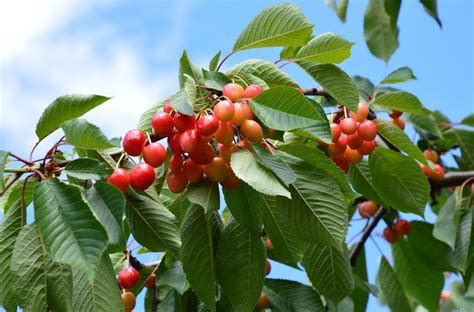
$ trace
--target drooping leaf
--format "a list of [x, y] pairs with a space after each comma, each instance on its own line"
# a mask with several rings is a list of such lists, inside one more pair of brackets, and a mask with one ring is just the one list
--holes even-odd
[[401, 1], [403, 0], [384, 0], [384, 4], [386, 13], [390, 16], [390, 18], [392, 29], [396, 36], [398, 37], [399, 32], [398, 25], [398, 19], [401, 6]]
[[234, 44], [233, 51], [255, 48], [282, 46], [302, 46], [308, 39], [312, 32], [313, 25], [311, 25], [298, 7], [292, 4], [280, 4], [268, 8], [257, 15], [248, 25], [240, 35]]
[[302, 263], [312, 284], [322, 295], [336, 303], [341, 301], [345, 297], [351, 294], [354, 288], [354, 282], [347, 253], [336, 248], [321, 244], [309, 244], [304, 254]]
[[352, 79], [358, 90], [360, 95], [366, 100], [373, 96], [375, 86], [374, 85], [369, 79], [361, 76], [356, 75], [352, 77]]
[[253, 147], [254, 154], [258, 162], [272, 171], [280, 180], [284, 182], [287, 187], [296, 180], [296, 176], [292, 170], [284, 163], [280, 161], [278, 157], [268, 151], [260, 146], [256, 144]]
[[36, 126], [36, 133], [40, 141], [51, 133], [62, 126], [67, 121], [80, 117], [87, 112], [110, 99], [110, 97], [108, 97], [97, 95], [67, 95], [58, 98], [47, 107], [42, 114]]
[[402, 312], [413, 311], [404, 292], [401, 285], [399, 280], [395, 272], [392, 268], [388, 262], [385, 257], [382, 257], [377, 275], [377, 284], [380, 290], [383, 294], [385, 300], [391, 311], [398, 312]]
[[[20, 179], [13, 183], [10, 187], [2, 196], [0, 199], [0, 210], [4, 215], [11, 208], [16, 201], [20, 200], [23, 192], [23, 188], [24, 180]], [[24, 200], [25, 208], [32, 202], [34, 193], [34, 189], [36, 182], [34, 179], [28, 179], [25, 185]]]
[[235, 65], [226, 72], [227, 76], [237, 75], [247, 79], [252, 76], [256, 77], [264, 81], [270, 88], [276, 86], [282, 85], [287, 86], [297, 87], [296, 82], [287, 73], [280, 69], [274, 63], [265, 60], [255, 59], [251, 59]]
[[187, 115], [191, 115], [195, 112], [194, 111], [193, 103], [189, 103], [186, 94], [185, 90], [181, 90], [176, 93], [170, 98], [171, 107], [177, 111], [183, 114]]
[[350, 166], [349, 173], [351, 183], [355, 190], [366, 198], [372, 200], [377, 203], [381, 205], [385, 205], [381, 197], [376, 190], [371, 173], [369, 167], [369, 163], [364, 160], [359, 163]]
[[424, 134], [429, 132], [430, 136], [434, 136], [440, 138], [444, 137], [443, 136], [443, 135], [433, 115], [434, 114], [426, 115], [417, 115], [411, 114], [409, 118], [409, 120], [413, 125], [416, 131]]
[[455, 247], [456, 235], [458, 230], [459, 222], [459, 217], [455, 218], [455, 199], [454, 195], [451, 195], [440, 210], [433, 229], [433, 236], [439, 240], [444, 242], [450, 246], [453, 250]]
[[66, 139], [67, 143], [76, 147], [87, 149], [105, 149], [114, 147], [114, 146], [101, 131], [98, 127], [88, 122], [84, 119], [74, 119], [62, 125], [62, 128], [65, 134]]
[[237, 189], [229, 190], [224, 189], [225, 200], [227, 207], [231, 212], [236, 221], [248, 230], [253, 231], [257, 233], [261, 232], [262, 224], [262, 199], [259, 192], [256, 191], [244, 182], [243, 185]]
[[193, 108], [196, 101], [197, 96], [197, 92], [196, 88], [197, 86], [196, 82], [193, 77], [187, 74], [183, 74], [184, 76], [184, 84], [183, 88], [186, 100]]
[[326, 311], [318, 293], [314, 289], [309, 286], [293, 281], [281, 279], [266, 279], [263, 292], [267, 294], [272, 304], [281, 311], [296, 312], [296, 311], [319, 312]]
[[178, 224], [180, 224], [187, 210], [191, 204], [190, 203], [190, 202], [184, 194], [181, 194], [170, 204], [167, 205], [168, 210], [171, 211], [176, 218], [178, 222]]
[[179, 292], [179, 294], [183, 294], [189, 289], [190, 285], [186, 278], [181, 262], [177, 261], [173, 261], [171, 265], [169, 269], [168, 269], [162, 274], [158, 274], [157, 286], [167, 286], [171, 287]]
[[203, 207], [207, 211], [218, 211], [220, 204], [219, 190], [217, 184], [210, 181], [211, 180], [206, 179], [197, 183], [191, 183], [188, 187], [186, 193], [188, 200], [192, 203], [197, 204]]
[[439, 17], [438, 13], [437, 4], [437, 0], [420, 0], [420, 1], [424, 8], [427, 13], [432, 17], [433, 17], [439, 26], [442, 27], [442, 23]]
[[329, 63], [340, 63], [346, 59], [351, 55], [351, 48], [353, 44], [344, 38], [333, 33], [328, 32], [319, 35], [310, 40], [306, 45], [302, 46], [292, 59], [296, 61], [313, 62], [322, 64]]
[[354, 312], [361, 312], [366, 311], [367, 305], [368, 303], [370, 290], [368, 286], [368, 280], [366, 255], [365, 248], [362, 249], [358, 256], [357, 256], [355, 265], [352, 269], [354, 280], [355, 287], [351, 295], [352, 300], [354, 305]]
[[259, 233], [248, 231], [234, 220], [230, 219], [224, 228], [218, 245], [216, 259], [216, 269], [218, 280], [222, 290], [236, 311], [251, 311], [255, 305], [259, 297], [263, 287], [265, 276], [266, 251], [262, 240]]
[[232, 80], [223, 73], [214, 71], [207, 71], [203, 69], [204, 81], [204, 85], [207, 87], [212, 88], [218, 90], [222, 90], [225, 85], [232, 82]]
[[212, 231], [210, 223], [203, 207], [194, 204], [188, 211], [183, 221], [181, 228], [182, 247], [181, 250], [181, 258], [187, 278], [193, 289], [202, 301], [213, 311], [215, 311], [216, 298], [215, 298], [216, 284], [214, 250]]
[[473, 216], [472, 209], [469, 209], [466, 213], [461, 216], [459, 220], [459, 225], [457, 231], [454, 248], [453, 250], [449, 252], [448, 257], [451, 264], [456, 268], [462, 272], [465, 273], [473, 257], [474, 251], [474, 234], [473, 223], [474, 221]]
[[[425, 108], [416, 96], [410, 93], [403, 91], [394, 91], [392, 92], [386, 92], [376, 96], [373, 100], [374, 104], [380, 105], [388, 108], [393, 109], [404, 112], [408, 112], [414, 114], [427, 115], [431, 112]], [[380, 1], [376, 0], [374, 1]]]
[[380, 83], [383, 84], [399, 83], [404, 82], [411, 80], [416, 80], [417, 78], [414, 74], [411, 68], [407, 67], [402, 67], [395, 70], [385, 77]]
[[72, 177], [83, 180], [89, 180], [87, 179], [96, 180], [105, 179], [110, 175], [111, 171], [106, 165], [94, 159], [90, 158], [78, 158], [68, 163], [64, 169], [64, 173]]
[[209, 71], [215, 71], [218, 65], [220, 59], [221, 53], [221, 51], [218, 51], [213, 57], [210, 62], [209, 65]]
[[88, 273], [91, 280], [93, 279], [99, 261], [107, 245], [107, 238], [105, 230], [93, 215], [89, 207], [84, 201], [78, 188], [72, 185], [68, 185], [61, 182], [56, 178], [41, 182], [36, 186], [34, 199], [35, 213], [35, 219], [46, 249], [53, 260], [73, 266], [83, 268]]
[[378, 194], [386, 204], [395, 209], [404, 212], [410, 212], [423, 216], [425, 206], [429, 196], [430, 187], [418, 164], [412, 159], [408, 157], [387, 149], [377, 147], [374, 152], [369, 156], [369, 166], [375, 188]]

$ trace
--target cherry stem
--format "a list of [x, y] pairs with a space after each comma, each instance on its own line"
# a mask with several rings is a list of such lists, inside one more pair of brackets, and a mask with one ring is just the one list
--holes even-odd
[[14, 158], [18, 160], [19, 161], [23, 162], [25, 164], [31, 166], [35, 164], [30, 161], [26, 160], [21, 157], [17, 156], [17, 155], [10, 152], [9, 151], [9, 155]]
[[224, 57], [218, 65], [216, 69], [216, 72], [218, 72], [223, 64], [224, 64], [227, 59], [239, 50], [235, 50], [237, 51], [233, 51]]
[[29, 159], [31, 163], [33, 155], [33, 154], [36, 148], [40, 143], [42, 141], [37, 141], [39, 142], [36, 142], [30, 152]]
[[[124, 152], [123, 152], [118, 160], [116, 165], [115, 168], [116, 169], [120, 167], [120, 164], [123, 159], [127, 154]], [[151, 143], [151, 140], [148, 136], [148, 138], [150, 141]]]
[[279, 66], [279, 69], [281, 69], [289, 64], [294, 63], [291, 61], [289, 61]]
[[371, 241], [372, 241], [382, 256], [384, 256], [384, 253], [383, 252], [377, 243], [375, 239], [371, 236], [370, 237]]

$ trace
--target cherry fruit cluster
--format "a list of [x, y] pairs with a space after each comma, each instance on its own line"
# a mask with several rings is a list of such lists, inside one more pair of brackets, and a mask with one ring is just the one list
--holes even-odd
[[410, 232], [411, 228], [411, 226], [410, 222], [404, 219], [399, 219], [394, 223], [393, 227], [387, 227], [384, 229], [383, 234], [386, 240], [391, 244], [395, 243], [398, 239], [400, 237], [406, 235]]
[[426, 159], [430, 161], [434, 164], [432, 168], [422, 163], [419, 164], [425, 176], [433, 180], [438, 181], [443, 180], [445, 174], [444, 169], [439, 163], [439, 154], [435, 151], [431, 149], [427, 149], [423, 151], [423, 154]]
[[[123, 291], [121, 296], [125, 311], [128, 312], [133, 310], [136, 303], [136, 299], [134, 293], [129, 290], [133, 288], [138, 284], [139, 278], [139, 272], [135, 268], [131, 267], [127, 267], [120, 271], [117, 277], [118, 284], [119, 284]], [[151, 288], [155, 287], [156, 279], [156, 273], [151, 273], [145, 282], [145, 288]]]

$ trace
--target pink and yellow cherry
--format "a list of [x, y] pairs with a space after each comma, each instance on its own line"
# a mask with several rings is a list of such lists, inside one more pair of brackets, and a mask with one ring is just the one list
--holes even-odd
[[146, 163], [137, 163], [132, 169], [130, 173], [130, 183], [133, 188], [137, 190], [145, 190], [152, 185], [155, 179], [155, 172], [152, 166]]
[[156, 142], [148, 144], [144, 149], [143, 152], [143, 157], [145, 162], [151, 166], [156, 168], [161, 166], [164, 162], [166, 158], [166, 148], [161, 144], [157, 142]]
[[184, 161], [182, 168], [182, 170], [187, 179], [191, 182], [197, 182], [201, 180], [203, 176], [204, 172], [204, 170], [202, 166], [194, 162], [192, 159], [189, 158]]
[[405, 123], [403, 119], [397, 118], [393, 118], [392, 121], [393, 125], [394, 124], [402, 130], [404, 130], [405, 126]]
[[182, 154], [173, 154], [171, 158], [170, 157], [169, 166], [170, 170], [174, 172], [179, 171], [182, 169], [184, 158]]
[[145, 146], [146, 140], [146, 136], [144, 132], [141, 130], [135, 129], [127, 132], [123, 140], [122, 145], [126, 153], [131, 156], [140, 156], [142, 153]]
[[374, 140], [377, 134], [377, 126], [373, 121], [367, 120], [365, 121], [360, 123], [358, 127], [357, 132], [359, 136], [362, 140], [369, 141]]
[[118, 277], [117, 279], [120, 286], [124, 289], [132, 289], [137, 283], [139, 279], [139, 274], [137, 270], [135, 268], [131, 267], [127, 267], [119, 272]]
[[243, 94], [243, 98], [247, 98], [251, 99], [256, 97], [262, 93], [263, 91], [263, 89], [258, 85], [250, 85], [244, 90]]
[[363, 155], [361, 155], [358, 151], [358, 150], [351, 149], [350, 147], [347, 147], [344, 153], [348, 162], [351, 164], [356, 164], [362, 161]]
[[124, 312], [131, 312], [135, 308], [136, 302], [136, 298], [134, 294], [132, 292], [128, 291], [124, 291], [121, 295], [121, 299], [123, 303], [124, 308]]
[[229, 84], [224, 85], [223, 90], [223, 95], [232, 101], [234, 101], [240, 99], [244, 97], [244, 91], [243, 87], [237, 84], [233, 83], [229, 83]]
[[363, 102], [360, 102], [358, 105], [358, 109], [357, 113], [353, 112], [351, 112], [351, 118], [358, 122], [363, 122], [368, 116], [369, 112], [369, 108], [367, 104]]
[[181, 134], [179, 141], [181, 147], [184, 152], [190, 153], [194, 151], [197, 147], [201, 139], [201, 135], [199, 131], [194, 129], [190, 129], [185, 131]]
[[217, 131], [215, 132], [214, 137], [218, 143], [226, 144], [230, 144], [233, 140], [235, 132], [233, 127], [231, 123], [229, 122], [219, 122], [219, 127]]
[[398, 236], [394, 229], [390, 228], [391, 227], [386, 227], [383, 232], [383, 235], [387, 241], [391, 244], [395, 243], [398, 239]]
[[196, 128], [198, 129], [202, 136], [208, 136], [212, 135], [216, 132], [219, 127], [219, 122], [217, 118], [215, 116], [211, 115], [205, 115], [198, 119], [196, 124]]
[[228, 164], [226, 169], [227, 171], [226, 178], [222, 181], [220, 183], [224, 189], [234, 189], [239, 188], [241, 184], [241, 180], [237, 178], [237, 177]]
[[244, 111], [247, 120], [248, 119], [254, 119], [254, 114], [249, 104], [245, 102], [241, 102], [243, 111]]
[[262, 141], [263, 137], [263, 132], [262, 128], [256, 121], [252, 120], [245, 120], [240, 128], [241, 133], [251, 142], [254, 143], [258, 143]]
[[372, 153], [374, 151], [375, 147], [375, 141], [363, 141], [361, 145], [358, 150], [358, 152], [362, 155], [368, 155]]
[[225, 161], [220, 157], [214, 157], [211, 163], [210, 163], [206, 166], [204, 172], [205, 170], [206, 175], [211, 181], [215, 182], [219, 182], [224, 181], [227, 175], [227, 165]]
[[146, 281], [145, 287], [149, 289], [150, 289], [154, 287], [155, 287], [156, 281], [156, 275], [155, 273], [151, 273], [148, 277]]
[[346, 119], [342, 119], [339, 124], [340, 127], [342, 132], [348, 135], [353, 134], [357, 131], [357, 125], [355, 120], [351, 118], [344, 118]]
[[230, 121], [234, 116], [235, 111], [235, 107], [233, 103], [232, 102], [227, 100], [224, 100], [219, 102], [215, 105], [213, 109], [214, 115], [219, 121], [226, 122]]
[[339, 124], [333, 123], [331, 123], [330, 128], [333, 142], [337, 142], [337, 141], [341, 135], [342, 132], [340, 127]]
[[188, 180], [182, 171], [177, 171], [175, 172], [171, 171], [167, 174], [166, 178], [168, 189], [173, 193], [180, 193], [185, 190], [188, 184]]
[[172, 152], [176, 154], [180, 154], [184, 153], [184, 151], [181, 146], [180, 141], [181, 133], [175, 130], [170, 135], [167, 140], [168, 144], [169, 147]]
[[128, 187], [130, 184], [130, 175], [128, 171], [122, 168], [116, 168], [111, 175], [107, 178], [107, 182], [113, 185], [119, 189], [124, 193], [127, 192]]
[[359, 204], [359, 214], [364, 218], [372, 217], [375, 215], [379, 208], [379, 205], [373, 201], [369, 200]]
[[402, 236], [406, 235], [410, 232], [411, 228], [411, 225], [409, 221], [402, 219], [400, 219], [396, 221], [394, 225], [394, 229], [395, 231], [398, 236]]
[[360, 137], [357, 131], [356, 133], [355, 133], [351, 135], [347, 135], [347, 145], [352, 149], [358, 149], [362, 145], [363, 141]]
[[183, 132], [189, 129], [193, 129], [195, 126], [195, 119], [194, 115], [191, 116], [182, 114], [178, 112], [177, 111], [174, 115], [173, 119], [174, 125], [180, 132]]
[[215, 154], [214, 150], [210, 144], [204, 142], [200, 142], [194, 152], [190, 153], [189, 152], [189, 157], [196, 163], [200, 165], [206, 165], [212, 162], [214, 158]]
[[233, 117], [230, 121], [233, 125], [237, 126], [241, 126], [243, 122], [247, 119], [247, 114], [246, 109], [244, 106], [249, 104], [240, 103], [242, 102], [236, 102], [238, 103], [234, 103], [234, 109], [235, 109]]
[[423, 151], [423, 154], [426, 159], [429, 160], [435, 164], [438, 163], [439, 159], [439, 157], [438, 153], [434, 150], [430, 149], [427, 149]]
[[153, 116], [152, 121], [152, 126], [156, 135], [160, 136], [167, 136], [171, 133], [174, 128], [174, 124], [173, 117], [169, 114], [164, 112], [160, 112]]

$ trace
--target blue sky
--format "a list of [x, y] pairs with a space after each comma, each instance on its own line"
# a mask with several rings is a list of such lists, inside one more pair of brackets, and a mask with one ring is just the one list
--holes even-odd
[[[34, 126], [43, 109], [57, 96], [70, 93], [94, 93], [115, 96], [112, 100], [85, 116], [88, 120], [100, 126], [109, 137], [119, 136], [135, 126], [141, 113], [158, 100], [174, 92], [178, 86], [178, 61], [183, 49], [187, 50], [191, 59], [202, 66], [206, 66], [210, 58], [220, 49], [224, 55], [232, 48], [234, 41], [250, 19], [263, 9], [281, 1], [204, 1], [90, 1], [76, 1], [29, 3], [26, 11], [24, 2], [18, 1], [0, 4], [0, 140], [0, 149], [13, 151], [25, 156], [35, 141]], [[400, 84], [400, 87], [417, 95], [427, 108], [440, 110], [455, 122], [474, 110], [473, 68], [473, 2], [469, 0], [439, 0], [439, 10], [443, 25], [443, 30], [426, 14], [418, 1], [404, 1], [399, 18], [400, 36], [400, 47], [388, 64], [371, 56], [363, 40], [363, 16], [367, 0], [351, 1], [346, 23], [342, 24], [322, 0], [292, 1], [300, 6], [314, 26], [315, 34], [329, 31], [339, 34], [356, 43], [351, 57], [340, 66], [351, 75], [358, 74], [370, 78], [375, 84], [393, 70], [402, 66], [410, 66], [419, 80]], [[241, 52], [231, 57], [225, 67], [249, 58], [278, 59], [279, 49], [259, 49]], [[275, 264], [270, 277], [284, 277], [306, 282], [305, 274]], [[302, 87], [314, 87], [312, 80], [296, 67], [291, 65], [284, 68], [294, 75]], [[374, 263], [369, 266], [370, 279], [374, 281], [376, 262], [380, 255], [370, 240], [367, 244], [369, 259]], [[389, 247], [376, 235], [377, 242], [386, 256], [390, 257]], [[352, 237], [363, 224], [359, 222], [351, 228], [348, 238]], [[369, 306], [372, 311], [381, 310], [373, 298]], [[39, 150], [38, 156], [49, 146], [47, 140]], [[49, 141], [58, 137], [58, 132]], [[375, 233], [381, 233], [382, 226]]]

